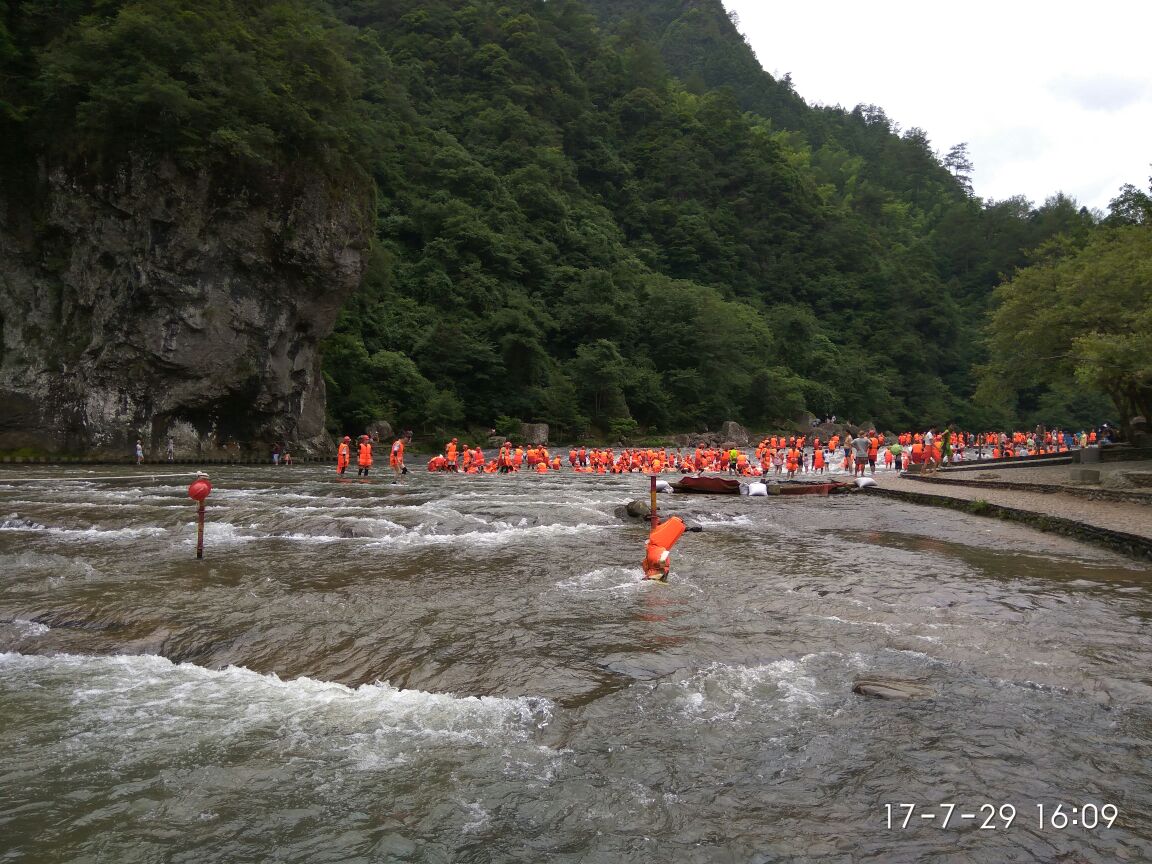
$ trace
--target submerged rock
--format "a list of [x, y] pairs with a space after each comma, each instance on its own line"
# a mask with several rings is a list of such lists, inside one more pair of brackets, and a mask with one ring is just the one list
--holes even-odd
[[908, 700], [933, 698], [934, 694], [930, 689], [911, 682], [894, 680], [868, 679], [861, 679], [856, 682], [852, 688], [853, 692], [859, 695], [891, 700]]
[[13, 530], [44, 530], [47, 526], [26, 518], [20, 517], [18, 513], [12, 513], [0, 519], [0, 530], [4, 529]]

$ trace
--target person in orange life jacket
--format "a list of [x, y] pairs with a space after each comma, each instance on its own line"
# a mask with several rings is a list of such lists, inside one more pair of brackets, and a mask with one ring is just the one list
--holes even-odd
[[788, 448], [785, 452], [785, 465], [788, 478], [794, 478], [799, 466], [799, 455], [794, 445]]
[[[666, 581], [670, 570], [670, 551], [683, 533], [689, 529], [679, 517], [674, 516], [665, 520], [652, 529], [646, 543], [644, 560], [642, 566], [645, 580]], [[693, 530], [700, 530], [695, 526]]]
[[870, 471], [873, 475], [875, 474], [876, 464], [879, 448], [880, 441], [874, 429], [869, 431], [868, 438], [869, 446], [867, 452], [867, 460]]
[[343, 475], [350, 462], [350, 444], [351, 438], [345, 435], [338, 447], [337, 468], [338, 475]]
[[922, 440], [916, 440], [911, 448], [910, 463], [916, 465], [922, 465], [925, 461], [925, 448]]
[[[737, 472], [742, 475], [747, 474], [749, 467], [749, 461], [747, 455], [742, 451], [740, 451], [737, 458]], [[660, 469], [654, 466], [654, 470], [659, 471]]]
[[458, 457], [458, 440], [454, 438], [447, 444], [445, 455], [448, 465], [448, 470], [457, 471], [458, 467], [457, 461]]
[[359, 442], [358, 457], [358, 470], [357, 475], [367, 477], [371, 468], [373, 463], [372, 456], [372, 447], [371, 440], [368, 435], [362, 435]]
[[394, 475], [394, 483], [399, 483], [402, 479], [402, 475], [406, 473], [406, 468], [404, 460], [404, 452], [406, 444], [411, 440], [411, 432], [405, 432], [403, 437], [397, 438], [393, 443], [390, 452], [389, 459], [389, 463]]

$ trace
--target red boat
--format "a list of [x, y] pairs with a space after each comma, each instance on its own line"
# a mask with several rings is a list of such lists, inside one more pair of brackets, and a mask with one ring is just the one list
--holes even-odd
[[696, 476], [686, 475], [677, 482], [670, 484], [677, 493], [722, 494], [740, 494], [741, 483], [738, 479], [713, 476], [698, 475]]

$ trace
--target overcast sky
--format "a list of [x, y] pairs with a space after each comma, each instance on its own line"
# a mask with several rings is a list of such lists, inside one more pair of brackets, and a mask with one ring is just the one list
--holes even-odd
[[876, 104], [904, 130], [920, 126], [940, 155], [959, 142], [968, 142], [976, 195], [988, 200], [1022, 194], [1037, 204], [1060, 190], [1084, 205], [1104, 209], [1124, 182], [1148, 190], [1152, 159], [1152, 0], [1046, 0], [972, 0], [946, 3], [929, 0], [817, 0], [723, 0], [766, 70], [778, 78], [790, 72], [795, 90], [810, 104], [838, 105]]

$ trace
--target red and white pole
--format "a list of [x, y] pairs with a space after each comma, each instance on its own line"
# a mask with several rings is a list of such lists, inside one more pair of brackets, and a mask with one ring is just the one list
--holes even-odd
[[188, 489], [188, 496], [198, 502], [197, 521], [197, 542], [196, 555], [197, 559], [203, 559], [204, 520], [205, 516], [205, 501], [211, 491], [212, 487], [207, 475], [200, 472]]

